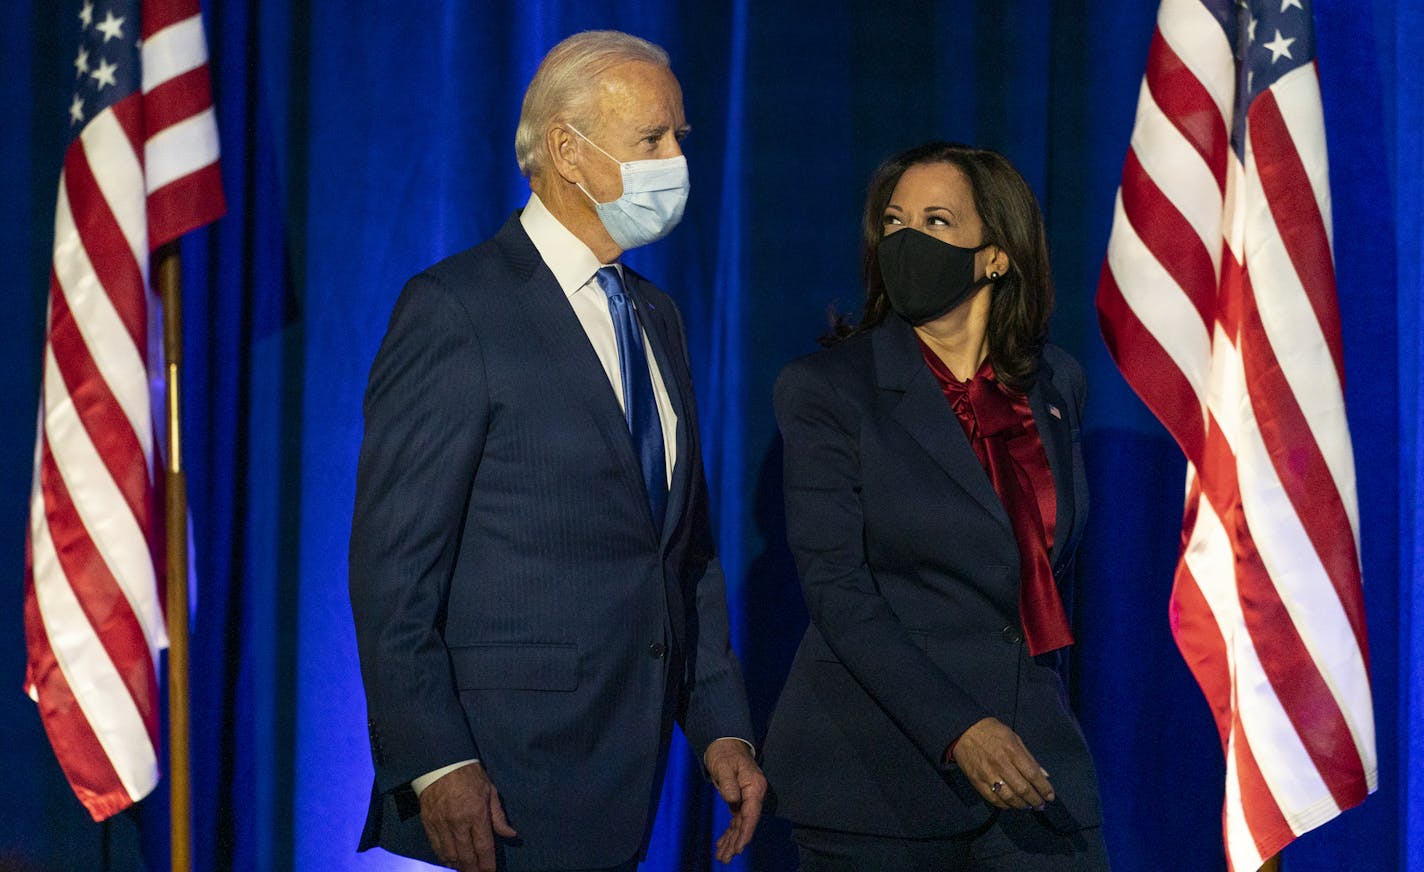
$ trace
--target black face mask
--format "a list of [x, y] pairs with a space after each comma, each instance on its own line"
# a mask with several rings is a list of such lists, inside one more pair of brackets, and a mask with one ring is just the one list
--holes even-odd
[[974, 248], [963, 248], [939, 240], [912, 228], [905, 228], [883, 237], [877, 249], [879, 266], [891, 307], [904, 319], [916, 326], [935, 320], [962, 303], [981, 287], [993, 283], [990, 278], [974, 279], [974, 255], [990, 243]]

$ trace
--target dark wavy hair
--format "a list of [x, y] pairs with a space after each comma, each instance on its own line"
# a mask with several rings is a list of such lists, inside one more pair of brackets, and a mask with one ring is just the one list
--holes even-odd
[[1010, 262], [1007, 273], [994, 283], [988, 326], [988, 357], [999, 382], [1014, 391], [1026, 392], [1031, 385], [1038, 355], [1046, 339], [1048, 319], [1052, 310], [1054, 294], [1044, 226], [1037, 200], [1025, 180], [1004, 156], [994, 151], [950, 142], [933, 141], [893, 155], [878, 167], [869, 183], [862, 225], [862, 277], [866, 290], [865, 310], [855, 326], [838, 317], [824, 343], [829, 345], [880, 325], [891, 311], [879, 265], [878, 246], [884, 235], [883, 214], [901, 177], [912, 166], [942, 162], [961, 169], [969, 181], [975, 207], [984, 225], [982, 243], [995, 245], [1006, 253]]

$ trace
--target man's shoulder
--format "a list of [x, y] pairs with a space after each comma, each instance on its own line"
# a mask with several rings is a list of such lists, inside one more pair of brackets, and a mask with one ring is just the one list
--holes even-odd
[[[469, 248], [448, 256], [425, 268], [412, 279], [432, 280], [451, 289], [482, 286], [492, 281], [511, 281], [515, 279], [519, 262], [520, 239], [514, 234], [521, 233], [517, 220], [512, 220], [493, 236]], [[522, 240], [537, 260], [537, 254], [525, 235]]]

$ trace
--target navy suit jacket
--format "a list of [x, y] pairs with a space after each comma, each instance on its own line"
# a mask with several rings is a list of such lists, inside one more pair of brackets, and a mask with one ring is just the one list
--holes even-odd
[[699, 754], [717, 737], [752, 738], [740, 670], [729, 646], [723, 579], [711, 537], [697, 421], [682, 324], [672, 300], [629, 269], [627, 283], [677, 414], [677, 458], [661, 534], [657, 533], [623, 412], [579, 320], [515, 216], [492, 240], [443, 261], [410, 280], [400, 297], [368, 380], [350, 551], [350, 591], [367, 703], [375, 782], [361, 849], [377, 845], [410, 856], [433, 860], [409, 781], [460, 759], [481, 759], [520, 838], [501, 845], [507, 869], [612, 866], [634, 857], [646, 843], [675, 719]]
[[[1050, 775], [1058, 798], [1048, 811], [1053, 823], [1068, 830], [1099, 823], [1099, 808], [1092, 761], [1067, 701], [1055, 656], [1031, 658], [1023, 641], [1018, 605], [1019, 557], [1010, 519], [921, 353], [910, 325], [892, 314], [881, 326], [790, 364], [778, 378], [774, 403], [785, 446], [785, 488], [789, 541], [798, 565], [811, 619], [771, 722], [765, 745], [766, 770], [784, 815], [797, 824], [902, 838], [946, 837], [984, 824], [991, 811], [961, 771], [943, 762], [947, 747], [973, 723], [992, 715], [1014, 729]], [[1043, 352], [1029, 400], [1058, 493], [1056, 533], [1050, 559], [1067, 603], [1075, 550], [1087, 515], [1086, 481], [1078, 439], [1084, 393], [1082, 369], [1065, 353], [1051, 345]]]

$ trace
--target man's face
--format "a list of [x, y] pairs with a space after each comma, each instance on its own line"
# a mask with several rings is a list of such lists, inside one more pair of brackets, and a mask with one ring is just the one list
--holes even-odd
[[630, 61], [615, 66], [603, 74], [598, 85], [594, 106], [592, 130], [583, 131], [589, 139], [611, 155], [613, 160], [581, 142], [579, 163], [589, 194], [600, 203], [613, 201], [623, 194], [619, 162], [676, 157], [682, 153], [680, 141], [688, 132], [679, 84], [668, 69], [638, 61]]

